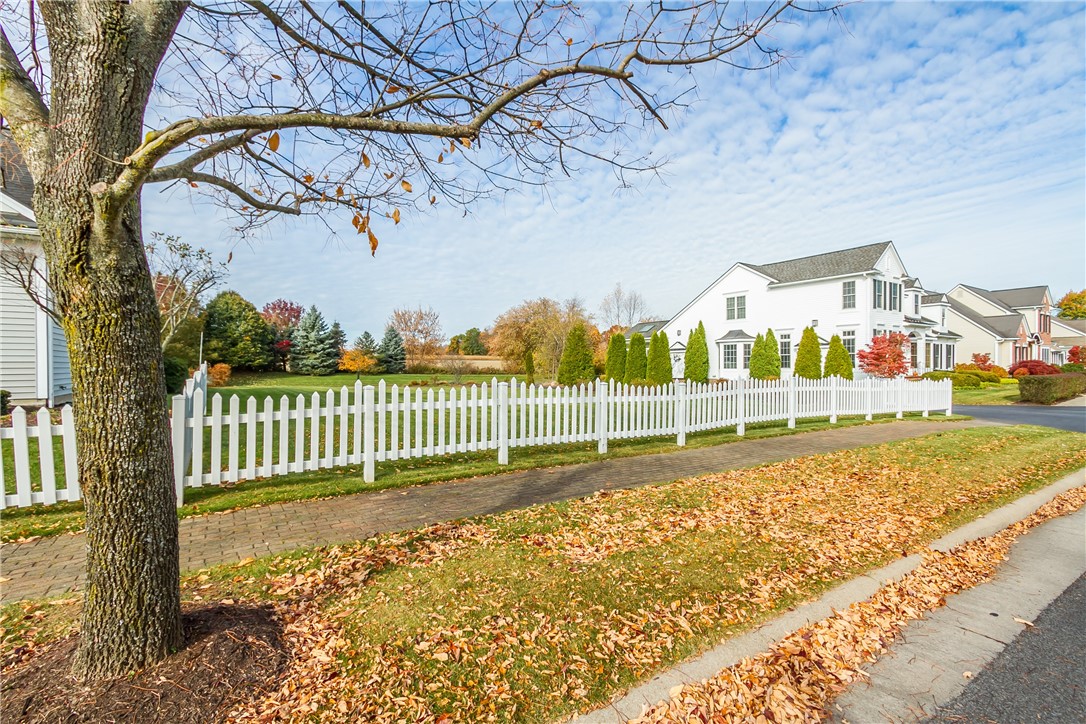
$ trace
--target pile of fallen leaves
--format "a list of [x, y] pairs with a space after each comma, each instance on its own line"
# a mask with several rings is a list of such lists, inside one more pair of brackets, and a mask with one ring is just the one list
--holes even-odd
[[827, 717], [826, 705], [848, 685], [866, 676], [861, 667], [877, 659], [910, 621], [944, 605], [948, 596], [990, 579], [1018, 536], [1049, 519], [1070, 513], [1086, 504], [1086, 486], [1062, 494], [1025, 519], [992, 536], [965, 543], [944, 554], [929, 549], [919, 567], [896, 582], [889, 583], [868, 600], [851, 605], [848, 609], [793, 633], [762, 655], [745, 659], [702, 683], [677, 687], [669, 701], [657, 706], [633, 722], [640, 724], [667, 722], [695, 722], [796, 721], [819, 720]]

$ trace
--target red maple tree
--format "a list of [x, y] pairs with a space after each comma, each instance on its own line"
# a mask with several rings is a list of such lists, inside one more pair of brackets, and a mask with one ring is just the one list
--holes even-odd
[[882, 378], [892, 378], [906, 373], [909, 369], [906, 350], [909, 343], [908, 337], [901, 333], [893, 332], [885, 336], [875, 336], [866, 349], [856, 352], [860, 369], [867, 374]]

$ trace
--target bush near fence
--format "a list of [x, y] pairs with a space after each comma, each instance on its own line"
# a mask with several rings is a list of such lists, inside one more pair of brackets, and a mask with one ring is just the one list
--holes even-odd
[[1033, 375], [1023, 376], [1019, 381], [1021, 401], [1049, 404], [1072, 398], [1080, 394], [1086, 393], [1086, 374], [1076, 373], [1063, 373], [1052, 375]]

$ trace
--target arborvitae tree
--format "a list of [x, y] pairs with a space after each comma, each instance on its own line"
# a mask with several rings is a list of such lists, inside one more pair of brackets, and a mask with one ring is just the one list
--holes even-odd
[[207, 307], [205, 328], [206, 340], [206, 359], [212, 363], [225, 363], [234, 368], [253, 369], [265, 369], [272, 364], [271, 344], [273, 340], [272, 330], [253, 305], [236, 292], [224, 291], [211, 300]]
[[759, 332], [753, 344], [749, 361], [749, 374], [752, 379], [768, 379], [771, 375], [771, 365], [770, 361], [767, 357], [767, 353], [764, 336]]
[[605, 370], [605, 375], [607, 379], [612, 379], [620, 382], [624, 379], [625, 375], [627, 352], [626, 340], [623, 334], [617, 332], [611, 335], [608, 345], [607, 352]]
[[673, 379], [673, 375], [668, 338], [665, 332], [661, 331], [653, 335], [650, 343], [647, 366], [648, 380], [654, 384], [663, 385], [670, 383]]
[[533, 350], [529, 349], [524, 352], [524, 359], [525, 381], [528, 384], [534, 384], [534, 374], [535, 370], [534, 363], [534, 355]]
[[334, 321], [330, 329], [330, 334], [335, 344], [337, 350], [341, 355], [346, 349], [347, 339], [346, 335], [338, 321]]
[[780, 378], [781, 374], [781, 365], [780, 348], [779, 343], [771, 327], [765, 334], [765, 350], [770, 369], [770, 378]]
[[837, 376], [846, 379], [853, 380], [853, 367], [851, 359], [839, 335], [832, 335], [825, 361], [825, 377]]
[[567, 336], [558, 368], [557, 381], [563, 385], [571, 385], [593, 380], [596, 376], [592, 352], [588, 340], [586, 327], [582, 324], [577, 324], [570, 331]]
[[379, 368], [383, 373], [392, 374], [398, 374], [404, 372], [406, 365], [406, 353], [402, 336], [390, 324], [386, 329], [382, 341], [378, 347], [376, 356]]
[[803, 331], [796, 355], [794, 366], [794, 374], [798, 377], [813, 379], [818, 379], [822, 377], [821, 355], [818, 338], [813, 328], [807, 327]]
[[624, 379], [625, 384], [638, 380], [645, 380], [647, 376], [647, 358], [645, 340], [644, 336], [638, 333], [634, 333], [631, 337], [629, 341]]
[[684, 358], [684, 374], [685, 378], [695, 382], [706, 382], [709, 374], [709, 355], [706, 334], [703, 323], [699, 321], [698, 327], [689, 335]]
[[353, 345], [354, 349], [362, 352], [371, 357], [376, 359], [378, 347], [376, 341], [368, 331], [364, 331], [355, 341]]
[[309, 375], [328, 375], [337, 371], [340, 357], [340, 351], [331, 331], [315, 306], [311, 307], [302, 317], [292, 336], [291, 359], [291, 369], [294, 373]]

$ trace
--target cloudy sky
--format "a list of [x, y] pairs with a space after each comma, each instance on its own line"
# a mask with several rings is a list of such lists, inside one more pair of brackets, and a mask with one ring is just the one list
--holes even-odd
[[238, 241], [225, 214], [186, 190], [144, 191], [145, 230], [167, 231], [232, 259], [229, 285], [259, 306], [280, 296], [317, 306], [354, 336], [366, 329], [378, 336], [393, 308], [422, 305], [439, 310], [446, 334], [489, 325], [500, 312], [528, 298], [580, 296], [592, 311], [616, 282], [643, 295], [656, 316], [668, 318], [735, 261], [765, 263], [889, 239], [895, 242], [910, 273], [930, 289], [944, 291], [959, 282], [990, 288], [1048, 284], [1055, 295], [1086, 285], [1086, 19], [1083, 3], [870, 3], [847, 6], [840, 20], [818, 15], [775, 29], [774, 40], [791, 54], [790, 63], [770, 72], [742, 73], [722, 68], [700, 74], [698, 97], [667, 131], [655, 128], [633, 139], [634, 150], [668, 160], [661, 175], [634, 178], [634, 188], [619, 190], [613, 172], [601, 165], [551, 184], [479, 203], [469, 215], [441, 207], [385, 231], [376, 259], [353, 233], [336, 240], [320, 221], [287, 219], [269, 226], [255, 239]]

